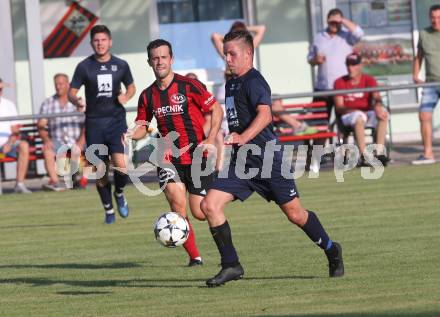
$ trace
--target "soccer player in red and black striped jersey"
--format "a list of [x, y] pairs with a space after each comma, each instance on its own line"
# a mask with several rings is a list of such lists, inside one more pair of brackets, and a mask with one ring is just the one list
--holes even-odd
[[[177, 154], [165, 155], [166, 164], [158, 167], [159, 184], [163, 189], [172, 211], [176, 212], [188, 219], [186, 213], [186, 191], [190, 192], [188, 200], [191, 212], [196, 219], [205, 220], [205, 216], [200, 208], [200, 202], [206, 194], [208, 185], [213, 180], [213, 175], [201, 176], [199, 185], [194, 182], [191, 168], [194, 152], [198, 146], [207, 147], [212, 146], [219, 130], [223, 115], [222, 109], [215, 99], [198, 80], [193, 79], [174, 73], [172, 69], [173, 59], [172, 45], [163, 39], [158, 39], [149, 43], [147, 48], [148, 54], [148, 62], [154, 73], [156, 78], [155, 82], [143, 91], [139, 97], [137, 123], [142, 122], [147, 123], [138, 125], [130, 137], [135, 140], [142, 138], [147, 134], [149, 123], [155, 117], [160, 134], [166, 140], [170, 132], [178, 132], [178, 138], [173, 141], [174, 148], [179, 150]], [[203, 263], [195, 242], [194, 231], [190, 224], [190, 234], [188, 239], [183, 245], [190, 258], [189, 266], [199, 265]], [[211, 113], [211, 129], [206, 139], [203, 128], [206, 113]], [[202, 158], [202, 169], [206, 168], [206, 158]]]

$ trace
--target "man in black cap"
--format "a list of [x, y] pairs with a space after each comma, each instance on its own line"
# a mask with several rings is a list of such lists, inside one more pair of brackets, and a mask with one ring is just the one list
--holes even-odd
[[[365, 128], [370, 127], [376, 129], [376, 141], [378, 146], [377, 151], [377, 159], [386, 165], [388, 158], [385, 154], [384, 146], [389, 114], [383, 106], [381, 97], [379, 92], [359, 92], [342, 95], [335, 95], [334, 100], [336, 113], [342, 126], [353, 130], [362, 158], [366, 148], [365, 141]], [[346, 61], [348, 75], [338, 78], [334, 84], [334, 89], [355, 89], [371, 87], [378, 87], [376, 80], [371, 76], [363, 73], [363, 67], [362, 58], [359, 54], [353, 53], [347, 56]]]

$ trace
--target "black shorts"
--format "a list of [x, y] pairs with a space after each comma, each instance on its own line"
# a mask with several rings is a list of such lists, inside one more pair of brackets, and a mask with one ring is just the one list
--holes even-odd
[[273, 201], [278, 205], [282, 205], [300, 196], [293, 179], [288, 179], [283, 176], [279, 167], [281, 166], [274, 166], [270, 178], [264, 178], [258, 175], [250, 179], [242, 179], [237, 176], [235, 170], [235, 164], [230, 164], [227, 177], [223, 177], [222, 172], [209, 187], [209, 189], [214, 189], [232, 194], [237, 199], [243, 201], [247, 199], [253, 192], [257, 192], [261, 196], [268, 201]]
[[[211, 175], [197, 177], [197, 175], [192, 175], [191, 169], [191, 165], [181, 165], [177, 164], [164, 167], [158, 167], [157, 172], [159, 180], [159, 184], [162, 189], [168, 183], [181, 183], [185, 184], [186, 188], [190, 194], [201, 196], [206, 196], [209, 184], [210, 185], [215, 177], [214, 173], [209, 174]], [[205, 159], [202, 163], [202, 169], [204, 169], [206, 165]]]
[[94, 154], [104, 161], [108, 160], [108, 156], [114, 153], [124, 153], [123, 135], [127, 130], [127, 126], [125, 118], [87, 118], [85, 126], [86, 139], [87, 147], [91, 145], [101, 144], [107, 147], [108, 151], [108, 155], [103, 155], [99, 154], [97, 149]]

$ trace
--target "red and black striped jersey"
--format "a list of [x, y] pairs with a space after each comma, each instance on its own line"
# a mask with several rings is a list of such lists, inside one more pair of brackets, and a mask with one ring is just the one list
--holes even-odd
[[160, 90], [155, 82], [147, 88], [143, 90], [139, 98], [137, 116], [136, 121], [142, 121], [151, 122], [153, 116], [156, 117], [158, 129], [162, 137], [166, 137], [171, 131], [175, 131], [180, 135], [173, 144], [179, 149], [185, 149], [189, 144], [189, 149], [178, 157], [173, 156], [170, 161], [174, 164], [191, 164], [193, 151], [205, 138], [203, 127], [205, 121], [204, 114], [209, 111], [211, 107], [216, 101], [212, 94], [207, 91], [205, 86], [200, 81], [183, 76], [175, 73], [172, 81], [166, 89]]

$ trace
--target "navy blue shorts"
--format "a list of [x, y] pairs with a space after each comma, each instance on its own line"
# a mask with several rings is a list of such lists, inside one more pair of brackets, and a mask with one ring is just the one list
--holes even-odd
[[[127, 130], [127, 125], [125, 119], [109, 117], [110, 118], [87, 118], [85, 126], [86, 140], [87, 146], [94, 144], [102, 144], [106, 146], [108, 150], [108, 154], [110, 155], [114, 153], [124, 153], [123, 135]], [[97, 151], [94, 153], [102, 160], [108, 160], [108, 156], [99, 155]]]
[[271, 178], [263, 178], [257, 175], [256, 177], [249, 179], [240, 179], [235, 172], [235, 165], [231, 163], [228, 172], [228, 177], [226, 178], [222, 177], [221, 173], [209, 187], [209, 189], [214, 189], [232, 194], [237, 199], [244, 201], [254, 192], [256, 192], [268, 201], [273, 201], [278, 205], [282, 205], [289, 202], [295, 198], [299, 197], [299, 194], [293, 179], [287, 179], [283, 177], [279, 169], [273, 168]]

